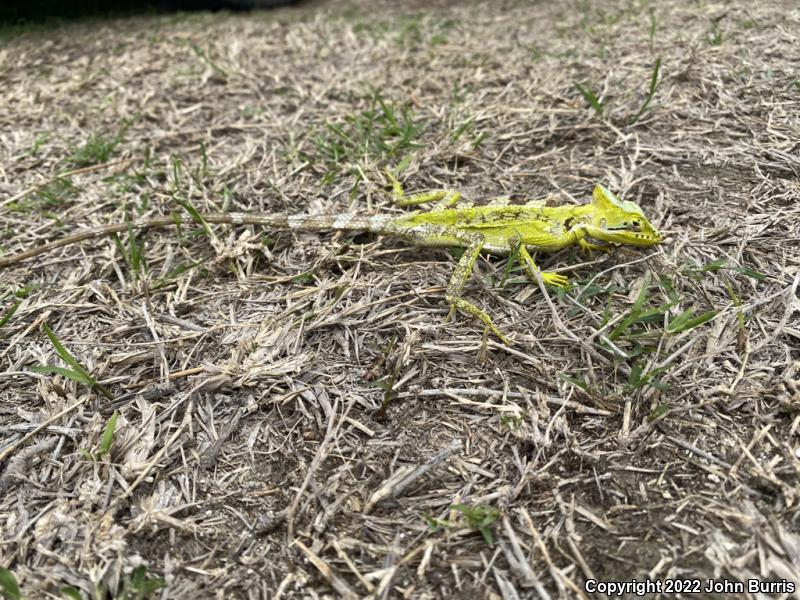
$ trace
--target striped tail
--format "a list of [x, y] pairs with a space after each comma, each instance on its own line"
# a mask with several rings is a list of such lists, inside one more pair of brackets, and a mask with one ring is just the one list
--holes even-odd
[[[203, 222], [211, 224], [257, 225], [275, 229], [306, 231], [363, 231], [377, 233], [394, 233], [393, 222], [394, 218], [386, 215], [364, 216], [350, 214], [328, 215], [290, 215], [258, 213], [230, 213], [208, 213], [199, 215]], [[0, 269], [56, 249], [98, 237], [135, 230], [142, 230], [181, 225], [190, 225], [196, 223], [194, 219], [184, 215], [175, 214], [170, 216], [142, 219], [128, 223], [117, 223], [84, 230], [8, 256], [0, 256]]]
[[306, 214], [292, 215], [276, 215], [253, 213], [224, 213], [203, 215], [209, 223], [222, 223], [259, 225], [275, 229], [284, 229], [302, 231], [361, 231], [377, 233], [392, 231], [392, 224], [395, 218], [385, 215], [366, 216], [347, 213], [331, 215], [310, 215]]

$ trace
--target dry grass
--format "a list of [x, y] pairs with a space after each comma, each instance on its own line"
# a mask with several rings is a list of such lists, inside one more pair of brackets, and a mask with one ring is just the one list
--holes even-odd
[[[0, 395], [0, 559], [32, 599], [71, 584], [86, 597], [126, 597], [135, 566], [166, 584], [151, 597], [586, 598], [585, 580], [712, 578], [800, 581], [798, 299], [800, 274], [799, 13], [793, 3], [576, 2], [568, 3], [419, 3], [414, 12], [363, 0], [256, 14], [155, 16], [68, 27], [15, 37], [0, 50], [0, 246], [7, 253], [96, 224], [179, 210], [178, 200], [202, 210], [325, 212], [391, 210], [380, 169], [403, 162], [408, 189], [449, 186], [479, 200], [504, 195], [583, 202], [598, 181], [639, 202], [669, 237], [658, 250], [588, 257], [566, 250], [544, 264], [568, 272], [575, 286], [549, 300], [515, 271], [503, 287], [504, 260], [482, 260], [466, 292], [517, 339], [511, 350], [491, 341], [481, 361], [481, 327], [463, 316], [447, 324], [443, 290], [454, 262], [448, 253], [362, 236], [292, 235], [242, 228], [163, 230], [76, 245], [0, 272]], [[112, 392], [110, 401], [95, 384], [29, 369], [45, 364], [64, 366], [43, 328], [45, 322], [88, 374]], [[682, 332], [674, 320], [688, 309], [714, 318]], [[642, 112], [657, 56], [662, 61], [652, 100]], [[576, 88], [576, 82], [597, 98], [595, 111]]]

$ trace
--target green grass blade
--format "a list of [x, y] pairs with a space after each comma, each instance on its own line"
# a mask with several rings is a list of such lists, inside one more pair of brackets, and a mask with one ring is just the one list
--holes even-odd
[[463, 504], [455, 504], [450, 507], [461, 513], [464, 517], [469, 527], [474, 530], [479, 531], [488, 545], [492, 545], [494, 541], [491, 527], [500, 515], [500, 511], [492, 506], [484, 505], [470, 506]]
[[11, 571], [3, 567], [0, 567], [0, 595], [6, 600], [21, 600], [22, 596], [18, 584], [14, 575]]
[[400, 125], [399, 125], [393, 109], [388, 106], [385, 102], [381, 96], [379, 92], [376, 91], [375, 96], [375, 100], [379, 104], [383, 114], [386, 119], [392, 126], [395, 130], [400, 131], [401, 129]]
[[650, 81], [650, 84], [648, 94], [644, 102], [637, 113], [630, 122], [630, 124], [636, 123], [644, 112], [646, 111], [651, 101], [654, 96], [658, 86], [659, 75], [661, 63], [661, 58], [659, 55], [656, 59]]
[[745, 326], [744, 315], [740, 308], [741, 306], [741, 300], [734, 290], [730, 281], [728, 278], [723, 276], [723, 280], [724, 284], [733, 304], [737, 309], [736, 313], [739, 329], [743, 333]]
[[128, 252], [117, 233], [113, 233], [112, 238], [118, 251], [122, 256], [125, 263], [130, 266], [131, 262]]
[[642, 375], [643, 369], [641, 363], [637, 362], [632, 366], [630, 374], [628, 380], [628, 387], [635, 388], [639, 386], [642, 380]]
[[521, 240], [517, 240], [512, 249], [508, 257], [500, 284], [501, 288], [505, 284], [514, 266], [514, 265], [518, 263], [518, 258], [521, 244]]
[[574, 85], [584, 98], [594, 110], [597, 115], [602, 117], [603, 113], [604, 107], [596, 95], [589, 89], [575, 81]]
[[563, 373], [559, 373], [559, 376], [564, 380], [574, 385], [583, 391], [588, 393], [588, 384], [581, 378], [576, 377]]
[[72, 586], [64, 586], [59, 589], [60, 594], [67, 600], [83, 600], [78, 589]]
[[59, 374], [71, 380], [90, 386], [96, 385], [96, 382], [90, 377], [88, 377], [84, 374], [67, 368], [50, 365], [43, 365], [41, 366], [33, 366], [27, 368], [31, 371], [42, 374]]
[[111, 447], [113, 442], [116, 425], [119, 413], [115, 410], [108, 422], [106, 426], [101, 440], [100, 451], [100, 455], [109, 453]]
[[696, 270], [703, 272], [714, 272], [721, 269], [725, 268], [726, 264], [726, 259], [718, 259], [700, 267]]
[[91, 381], [95, 382], [89, 373], [66, 349], [60, 342], [53, 331], [49, 327], [45, 322], [42, 326], [46, 334], [50, 340], [60, 358], [69, 365], [76, 371], [82, 374]]
[[766, 276], [759, 272], [749, 267], [732, 267], [732, 270], [758, 281], [764, 281], [766, 278]]
[[[66, 363], [73, 368], [73, 370], [47, 365], [30, 368], [33, 370], [42, 373], [59, 373], [69, 378], [91, 386], [97, 390], [110, 400], [114, 400], [114, 395], [104, 386], [98, 382], [92, 376], [66, 349], [60, 342], [53, 331], [49, 327], [46, 323], [42, 323], [42, 327], [53, 345], [59, 357]], [[75, 379], [76, 374], [82, 377], [82, 379]], [[50, 371], [44, 371], [40, 369], [50, 369]]]
[[128, 244], [130, 248], [130, 252], [131, 262], [129, 266], [134, 275], [134, 277], [139, 274], [141, 267], [143, 263], [142, 258], [142, 253], [141, 248], [136, 239], [135, 233], [130, 222], [126, 217], [128, 233]]
[[0, 315], [0, 328], [4, 327], [10, 320], [18, 308], [21, 304], [21, 301], [16, 301]]
[[647, 292], [649, 291], [650, 283], [649, 276], [650, 275], [646, 274], [643, 282], [639, 292], [635, 301], [631, 308], [631, 312], [639, 312], [646, 301], [648, 297]]
[[666, 329], [670, 333], [679, 333], [696, 327], [712, 319], [719, 312], [714, 310], [708, 311], [696, 317], [694, 315], [694, 309], [688, 309], [670, 321]]
[[175, 197], [174, 200], [179, 205], [188, 213], [195, 222], [202, 226], [205, 231], [208, 235], [211, 235], [211, 231], [208, 224], [197, 209], [192, 206], [188, 201]]
[[650, 12], [650, 18], [649, 41], [649, 47], [651, 52], [653, 52], [654, 42], [657, 29], [657, 19], [654, 11], [651, 7]]

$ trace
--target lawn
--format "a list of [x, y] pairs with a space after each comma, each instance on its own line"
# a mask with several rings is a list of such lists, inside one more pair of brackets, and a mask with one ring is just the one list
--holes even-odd
[[[98, 226], [123, 225], [116, 234], [94, 236], [0, 268], [0, 595], [9, 598], [591, 598], [609, 582], [650, 582], [671, 598], [800, 598], [800, 123], [800, 12], [795, 3], [641, 1], [495, 2], [330, 0], [256, 13], [143, 13], [5, 28], [0, 37], [0, 259]], [[203, 223], [199, 213], [396, 214], [386, 168], [395, 171], [408, 192], [452, 188], [479, 205], [499, 197], [583, 205], [597, 182], [639, 205], [665, 236], [660, 246], [589, 253], [573, 248], [536, 256], [541, 267], [569, 276], [569, 287], [539, 289], [512, 259], [482, 255], [464, 295], [487, 312], [514, 344], [506, 347], [466, 313], [449, 320], [445, 289], [460, 252], [362, 233], [309, 233]], [[138, 229], [137, 220], [182, 215], [180, 226]]]

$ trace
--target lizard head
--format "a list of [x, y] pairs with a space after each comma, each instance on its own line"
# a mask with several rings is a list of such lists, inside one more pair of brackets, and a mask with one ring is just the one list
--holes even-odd
[[657, 244], [662, 241], [662, 236], [650, 223], [639, 206], [635, 203], [630, 201], [623, 201], [603, 186], [598, 184], [593, 191], [592, 237], [606, 242], [637, 246], [648, 246]]

